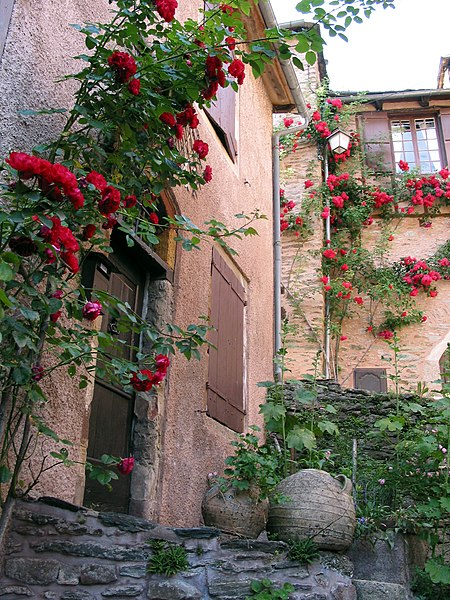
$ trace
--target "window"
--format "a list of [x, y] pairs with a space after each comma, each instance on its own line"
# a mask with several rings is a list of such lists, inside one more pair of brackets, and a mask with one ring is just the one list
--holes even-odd
[[243, 281], [227, 263], [223, 257], [217, 250], [213, 248], [212, 267], [212, 284], [210, 314], [211, 325], [214, 329], [211, 336], [211, 342], [215, 347], [209, 349], [209, 363], [207, 405], [207, 414], [213, 418], [237, 432], [244, 431], [245, 406], [244, 322], [245, 318], [246, 292]]
[[410, 168], [418, 168], [423, 173], [431, 173], [441, 169], [441, 164], [438, 137], [436, 123], [434, 116], [424, 118], [404, 118], [391, 120], [391, 133], [394, 157], [397, 172], [400, 172], [398, 164], [400, 160], [408, 162]]
[[355, 389], [360, 389], [378, 393], [387, 393], [387, 380], [386, 369], [382, 368], [356, 368], [354, 371], [354, 385]]

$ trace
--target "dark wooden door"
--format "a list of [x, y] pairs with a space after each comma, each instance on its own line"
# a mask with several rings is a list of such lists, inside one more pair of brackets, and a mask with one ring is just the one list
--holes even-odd
[[[131, 436], [133, 417], [133, 394], [127, 393], [119, 385], [113, 385], [101, 378], [97, 372], [89, 422], [88, 461], [97, 464], [102, 454], [109, 454], [120, 457], [128, 457], [131, 451]], [[101, 289], [128, 303], [137, 313], [140, 309], [142, 290], [138, 276], [134, 275], [122, 265], [115, 267], [100, 258], [94, 267], [93, 282], [93, 289]], [[128, 512], [130, 489], [130, 475], [122, 475], [118, 473], [120, 479], [112, 481], [112, 491], [92, 480], [86, 479], [84, 505], [103, 511]], [[131, 334], [119, 333], [115, 325], [115, 320], [108, 314], [104, 314], [102, 321], [102, 330], [111, 332], [118, 342], [108, 350], [111, 355], [133, 360], [133, 352], [128, 346], [131, 341]], [[128, 344], [121, 344], [118, 340], [124, 340]], [[103, 365], [99, 359], [98, 370]]]

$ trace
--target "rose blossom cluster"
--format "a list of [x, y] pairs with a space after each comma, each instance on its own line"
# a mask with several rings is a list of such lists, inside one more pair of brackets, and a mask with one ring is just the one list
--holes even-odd
[[77, 180], [74, 174], [66, 167], [58, 163], [54, 164], [44, 159], [21, 152], [11, 152], [6, 161], [11, 167], [19, 172], [21, 179], [27, 180], [36, 176], [40, 190], [51, 199], [57, 201], [61, 201], [66, 197], [72, 204], [75, 210], [81, 209], [84, 204], [84, 197], [79, 188]]
[[[442, 278], [441, 274], [437, 271], [429, 267], [425, 260], [418, 260], [415, 258], [409, 256], [401, 259], [401, 266], [405, 269], [405, 273], [402, 279], [406, 283], [411, 287], [410, 295], [414, 297], [422, 290], [430, 297], [436, 297], [438, 293], [434, 283]], [[441, 260], [439, 264], [444, 267], [449, 263], [448, 259], [445, 258]]]
[[156, 9], [160, 16], [167, 22], [171, 22], [174, 18], [176, 9], [178, 6], [177, 0], [155, 0]]
[[108, 65], [115, 71], [116, 80], [120, 83], [128, 83], [128, 90], [134, 95], [138, 95], [140, 92], [140, 80], [133, 78], [137, 71], [137, 67], [135, 59], [127, 52], [115, 51], [108, 57]]
[[139, 370], [138, 372], [133, 373], [130, 383], [134, 390], [140, 392], [148, 392], [156, 385], [160, 384], [166, 376], [168, 367], [169, 367], [170, 363], [168, 356], [159, 353], [155, 358], [155, 367], [153, 371], [146, 369]]

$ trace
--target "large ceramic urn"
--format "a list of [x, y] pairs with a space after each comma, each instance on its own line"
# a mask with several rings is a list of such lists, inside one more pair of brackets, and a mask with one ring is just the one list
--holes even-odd
[[279, 505], [271, 502], [267, 530], [276, 535], [278, 540], [287, 542], [291, 540], [300, 540], [311, 538], [320, 549], [335, 550], [345, 550], [351, 545], [356, 524], [356, 517], [352, 494], [352, 483], [345, 475], [339, 475], [334, 478], [327, 472], [315, 469], [304, 469], [284, 479], [276, 488], [276, 492], [284, 496], [287, 500]]
[[205, 525], [216, 527], [225, 533], [252, 539], [256, 539], [265, 528], [267, 522], [269, 503], [267, 499], [259, 500], [259, 489], [255, 487], [245, 491], [240, 491], [230, 486], [225, 490], [216, 484], [206, 492], [202, 504], [202, 514]]

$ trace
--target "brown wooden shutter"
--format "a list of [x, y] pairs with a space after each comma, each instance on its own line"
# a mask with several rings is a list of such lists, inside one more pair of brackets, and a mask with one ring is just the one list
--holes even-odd
[[444, 164], [448, 165], [450, 154], [450, 109], [442, 109], [440, 115], [440, 121], [442, 130], [444, 146], [445, 153], [443, 159]]
[[389, 122], [387, 113], [379, 112], [365, 113], [358, 118], [362, 129], [362, 142], [366, 157], [366, 162], [367, 166], [377, 172], [385, 172], [393, 170], [393, 165], [391, 141]]
[[242, 432], [244, 428], [245, 407], [244, 386], [244, 321], [246, 297], [244, 287], [236, 275], [220, 254], [214, 248], [213, 252], [212, 271], [211, 325], [215, 328], [210, 339], [216, 348], [210, 348], [209, 359], [207, 414], [237, 432]]
[[212, 103], [210, 107], [205, 109], [229, 155], [234, 162], [237, 154], [236, 131], [236, 94], [230, 85], [226, 88], [219, 87], [217, 94], [217, 99]]
[[386, 369], [382, 368], [358, 368], [354, 370], [354, 387], [357, 389], [361, 389], [373, 392], [382, 393], [387, 393], [387, 382]]
[[14, 4], [14, 0], [0, 0], [0, 60], [1, 60], [7, 36], [9, 26]]

